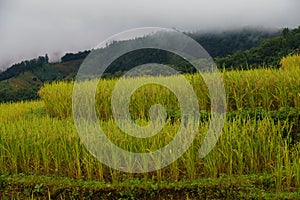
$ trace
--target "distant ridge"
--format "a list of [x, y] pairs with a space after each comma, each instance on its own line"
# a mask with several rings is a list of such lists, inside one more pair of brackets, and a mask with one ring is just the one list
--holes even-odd
[[[201, 44], [215, 60], [220, 68], [242, 68], [257, 67], [262, 65], [278, 67], [278, 61], [282, 57], [300, 48], [300, 28], [292, 30], [284, 29], [281, 31], [243, 30], [239, 31], [232, 31], [217, 33], [186, 33]], [[68, 81], [73, 80], [82, 62], [90, 52], [90, 49], [85, 51], [76, 53], [67, 53], [62, 57], [60, 62], [54, 63], [49, 63], [49, 59], [47, 55], [38, 57], [38, 58], [16, 64], [4, 71], [0, 73], [0, 102], [30, 100], [39, 98], [37, 92], [44, 82], [61, 81]], [[138, 64], [146, 63], [155, 61], [159, 63], [170, 64], [176, 69], [184, 73], [192, 73], [194, 70], [188, 67], [192, 67], [182, 59], [170, 54], [171, 53], [157, 50], [146, 49], [123, 55], [110, 66], [103, 77], [110, 78], [120, 76], [134, 66]], [[118, 42], [111, 45], [118, 45]]]

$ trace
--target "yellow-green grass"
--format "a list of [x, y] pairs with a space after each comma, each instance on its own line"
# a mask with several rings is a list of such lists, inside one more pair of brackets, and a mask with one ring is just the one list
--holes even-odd
[[[294, 67], [300, 58], [293, 56], [288, 58], [284, 58], [282, 61], [283, 68], [277, 69], [256, 69], [244, 71], [223, 71], [221, 75], [224, 81], [226, 93], [227, 111], [261, 107], [267, 110], [275, 110], [284, 107], [300, 107], [300, 67]], [[178, 103], [173, 93], [167, 89], [160, 86], [147, 85], [140, 88], [132, 94], [130, 108], [132, 116], [143, 118], [147, 117], [148, 111], [152, 104], [160, 103], [169, 105], [171, 110], [178, 109]], [[73, 83], [57, 82], [58, 83], [47, 84], [40, 90], [39, 94], [44, 101], [46, 108], [46, 112], [52, 116], [61, 117], [68, 117], [72, 115], [72, 95]], [[119, 80], [99, 80], [96, 96], [96, 106], [98, 117], [102, 120], [108, 120], [112, 118], [111, 109], [111, 99], [112, 91]], [[192, 85], [197, 96], [200, 109], [210, 111], [211, 106], [210, 95], [201, 75], [195, 74], [193, 75], [185, 75], [187, 79]], [[153, 80], [157, 80], [168, 79], [162, 77], [152, 77]], [[167, 77], [176, 84], [176, 77]], [[136, 81], [140, 81], [141, 78], [137, 78]]]
[[[193, 180], [201, 178], [214, 178], [226, 176], [234, 176], [258, 174], [270, 174], [275, 180], [275, 187], [277, 191], [289, 190], [294, 191], [300, 187], [300, 141], [291, 142], [289, 134], [293, 126], [286, 121], [278, 121], [265, 117], [261, 120], [236, 116], [234, 120], [226, 121], [220, 138], [214, 149], [205, 158], [201, 159], [198, 154], [210, 121], [200, 123], [198, 133], [194, 142], [187, 152], [180, 158], [169, 166], [154, 172], [142, 174], [136, 174], [124, 173], [110, 168], [97, 161], [84, 147], [76, 131], [72, 117], [72, 94], [73, 84], [60, 82], [46, 85], [39, 91], [43, 101], [11, 104], [0, 104], [0, 174], [16, 174], [20, 173], [53, 176], [60, 176], [78, 179], [93, 180], [109, 182], [117, 182], [129, 178], [137, 178], [144, 180], [154, 179], [161, 181]], [[292, 67], [283, 60], [283, 69], [261, 69], [245, 71], [223, 71], [221, 75], [224, 79], [227, 96], [228, 110], [240, 110], [246, 108], [262, 107], [267, 110], [277, 109], [281, 107], [300, 107], [300, 68], [296, 66]], [[140, 139], [134, 138], [122, 132], [117, 126], [111, 116], [111, 93], [118, 80], [101, 80], [98, 85], [96, 99], [96, 107], [100, 125], [109, 139], [123, 149], [135, 152], [149, 152], [160, 148], [170, 142], [178, 129], [180, 121], [168, 119], [166, 125], [159, 134], [147, 139]], [[136, 90], [131, 99], [130, 111], [139, 124], [146, 124], [149, 107], [155, 103], [163, 103], [168, 109], [178, 111], [180, 107], [174, 95], [167, 89], [157, 85], [149, 85]], [[200, 109], [205, 110], [210, 110], [210, 101], [206, 86], [200, 75], [185, 75], [191, 83], [197, 95]], [[176, 76], [168, 78], [176, 80]]]
[[[217, 145], [207, 157], [200, 159], [198, 155], [209, 122], [202, 122], [195, 140], [187, 152], [179, 159], [166, 168], [151, 173], [137, 174], [123, 173], [105, 166], [98, 161], [86, 151], [75, 129], [72, 118], [60, 119], [41, 114], [42, 102], [33, 102], [29, 103], [5, 104], [0, 105], [1, 110], [0, 117], [0, 174], [6, 173], [13, 174], [23, 173], [28, 174], [63, 176], [79, 179], [119, 182], [125, 178], [140, 178], [145, 180], [150, 179], [154, 176], [158, 180], [180, 180], [187, 179], [192, 180], [205, 177], [216, 178], [223, 175], [229, 175], [234, 176], [267, 173], [272, 175], [275, 179], [277, 190], [293, 190], [300, 186], [300, 142], [291, 145], [288, 137], [282, 137], [283, 133], [287, 134], [292, 126], [283, 121], [275, 122], [267, 117], [262, 120], [245, 119], [237, 117], [233, 122], [226, 122]], [[115, 123], [110, 119], [108, 122], [99, 122], [107, 136], [115, 143], [123, 149], [138, 152], [146, 152], [157, 149], [169, 143], [176, 133], [179, 123], [172, 124], [168, 122], [160, 134], [148, 139], [136, 139], [121, 132]]]
[[292, 68], [300, 68], [300, 54], [294, 54], [296, 55], [292, 55], [282, 58], [281, 62], [281, 66], [283, 70], [284, 69], [288, 70]]
[[16, 121], [20, 119], [31, 117], [34, 115], [38, 117], [38, 116], [43, 114], [45, 113], [45, 109], [44, 102], [42, 101], [26, 101], [28, 102], [8, 103], [4, 103], [0, 104], [0, 120], [1, 124], [6, 123], [13, 123], [15, 119]]

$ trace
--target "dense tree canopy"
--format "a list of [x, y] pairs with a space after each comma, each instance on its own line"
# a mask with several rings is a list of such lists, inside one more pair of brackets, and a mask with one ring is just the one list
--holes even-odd
[[217, 58], [215, 59], [218, 65], [218, 66], [228, 68], [226, 69], [233, 68], [249, 68], [265, 66], [266, 67], [279, 67], [281, 58], [289, 54], [299, 51], [300, 47], [300, 26], [296, 29], [290, 30], [286, 28], [282, 30], [282, 35], [274, 37], [270, 39], [263, 41], [261, 45], [252, 48], [248, 50], [242, 51], [238, 51], [232, 55], [227, 56], [222, 58]]

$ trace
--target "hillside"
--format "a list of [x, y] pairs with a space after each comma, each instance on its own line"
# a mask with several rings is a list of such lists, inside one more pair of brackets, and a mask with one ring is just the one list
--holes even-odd
[[46, 82], [51, 82], [57, 80], [71, 80], [75, 75], [79, 67], [83, 60], [74, 60], [69, 62], [61, 63], [45, 63], [37, 68], [31, 69], [27, 69], [21, 72], [16, 75], [6, 79], [0, 81], [0, 102], [13, 101], [30, 100], [38, 98], [37, 92], [42, 85]]
[[276, 31], [245, 28], [245, 29], [239, 31], [237, 30], [226, 31], [214, 33], [204, 33], [198, 32], [186, 33], [191, 37], [203, 46], [209, 53], [213, 57], [224, 57], [233, 54], [238, 51], [242, 51], [258, 46], [267, 39], [275, 37], [281, 35], [281, 30]]
[[279, 67], [281, 58], [287, 55], [291, 54], [300, 53], [300, 26], [296, 29], [290, 30], [287, 28], [283, 29], [282, 35], [274, 37], [264, 41], [258, 46], [251, 48], [247, 50], [243, 51], [238, 50], [234, 54], [221, 58], [214, 58], [218, 66], [221, 66], [227, 69], [232, 68], [241, 68], [241, 69], [265, 66], [266, 67]]
[[[232, 66], [245, 66], [245, 62], [255, 65], [271, 65], [279, 59], [298, 48], [298, 42], [300, 37], [298, 33], [300, 28], [286, 32], [286, 28], [282, 36], [278, 31], [273, 32], [256, 30], [246, 30], [215, 33], [186, 33], [200, 43], [215, 59], [220, 67], [224, 66], [229, 69]], [[88, 55], [90, 51], [76, 53], [68, 53], [61, 58], [61, 62], [57, 63], [48, 63], [48, 56], [41, 56], [36, 59], [19, 63], [12, 66], [0, 74], [0, 102], [15, 101], [34, 99], [38, 98], [37, 92], [44, 82], [52, 82], [58, 80], [72, 80], [84, 58]], [[137, 65], [153, 62], [172, 65], [177, 70], [183, 73], [193, 73], [195, 70], [183, 59], [173, 54], [161, 50], [149, 49], [145, 49], [137, 51], [131, 52], [122, 56], [113, 63], [107, 70], [103, 77], [109, 78], [122, 75], [126, 71]], [[282, 47], [277, 42], [283, 40], [296, 45], [287, 45], [282, 52]], [[242, 56], [245, 55], [252, 55], [252, 51], [259, 55], [257, 62], [252, 62], [253, 56]], [[106, 48], [115, 48], [122, 43], [116, 42]], [[271, 53], [277, 55], [269, 61]], [[294, 39], [298, 41], [293, 43]]]

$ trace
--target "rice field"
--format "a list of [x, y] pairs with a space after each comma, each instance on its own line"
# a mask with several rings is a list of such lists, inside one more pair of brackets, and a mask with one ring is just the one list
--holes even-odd
[[[260, 120], [247, 120], [238, 117], [232, 122], [226, 122], [217, 145], [207, 157], [201, 159], [197, 156], [206, 130], [207, 132], [209, 122], [202, 122], [195, 141], [190, 149], [178, 160], [169, 166], [151, 174], [144, 174], [140, 175], [123, 173], [107, 168], [86, 151], [77, 134], [71, 118], [63, 120], [46, 116], [40, 116], [30, 115], [30, 109], [24, 113], [20, 112], [18, 118], [13, 121], [5, 121], [5, 113], [1, 113], [1, 122], [0, 129], [1, 133], [0, 148], [0, 173], [19, 174], [17, 173], [65, 176], [80, 179], [103, 181], [121, 181], [125, 176], [147, 178], [151, 179], [153, 174], [159, 180], [165, 179], [169, 180], [194, 179], [205, 177], [218, 178], [221, 174], [230, 175], [239, 175], [263, 173], [272, 173], [276, 178], [279, 188], [300, 187], [300, 142], [290, 145], [290, 137], [283, 137], [283, 132], [290, 132], [291, 126], [284, 121], [276, 123], [272, 120], [267, 118]], [[172, 124], [168, 123], [161, 133], [150, 140], [140, 139], [135, 139], [122, 133], [112, 120], [105, 122], [101, 122], [101, 126], [110, 139], [126, 150], [139, 152], [148, 149], [157, 149], [169, 142], [178, 128], [179, 123]], [[34, 112], [43, 107], [40, 102], [31, 103]], [[20, 104], [9, 105], [17, 108]]]
[[[274, 185], [269, 186], [277, 192], [286, 191], [299, 191], [300, 183], [300, 142], [292, 139], [295, 124], [289, 123], [288, 119], [275, 120], [267, 116], [260, 119], [242, 116], [242, 110], [260, 108], [268, 111], [272, 111], [287, 107], [300, 108], [300, 66], [291, 63], [295, 62], [299, 64], [299, 60], [295, 61], [295, 57], [282, 59], [283, 69], [261, 69], [245, 71], [223, 71], [222, 76], [225, 84], [228, 112], [236, 111], [238, 114], [231, 120], [227, 119], [215, 148], [205, 158], [199, 158], [199, 151], [209, 124], [209, 120], [201, 120], [195, 140], [186, 153], [172, 164], [160, 170], [149, 173], [137, 174], [125, 173], [110, 168], [101, 163], [86, 150], [77, 133], [72, 116], [72, 83], [59, 82], [45, 85], [40, 91], [41, 101], [0, 104], [0, 174], [9, 174], [42, 175], [60, 177], [67, 177], [77, 180], [85, 180], [115, 183], [130, 179], [138, 179], [144, 181], [154, 180], [158, 182], [165, 181], [177, 181], [188, 180], [192, 181], [205, 178], [217, 178], [231, 176], [238, 177], [257, 174], [270, 175], [274, 181]], [[149, 138], [134, 138], [122, 132], [113, 119], [111, 114], [110, 101], [110, 94], [117, 80], [101, 80], [97, 88], [96, 101], [96, 109], [100, 125], [109, 139], [123, 149], [134, 152], [147, 152], [156, 150], [168, 144], [175, 135], [180, 125], [180, 117], [173, 120], [169, 117], [164, 127], [159, 134]], [[132, 96], [131, 113], [136, 122], [143, 125], [148, 123], [148, 109], [154, 103], [161, 103], [168, 106], [169, 110], [176, 113], [180, 109], [175, 96], [167, 89], [155, 85], [150, 87], [144, 87], [136, 91]], [[185, 75], [195, 90], [201, 110], [209, 111], [210, 107], [209, 95], [200, 75]]]
[[[221, 75], [223, 79], [226, 92], [227, 111], [230, 111], [261, 107], [266, 110], [277, 110], [283, 107], [300, 107], [300, 68], [291, 66], [285, 68], [289, 63], [285, 57], [282, 62], [284, 67], [277, 69], [256, 69], [244, 71], [223, 71]], [[39, 94], [45, 103], [46, 112], [50, 115], [54, 117], [66, 118], [72, 116], [72, 95], [73, 83], [57, 82], [58, 83], [47, 84], [40, 90]], [[157, 85], [148, 85], [140, 88], [132, 94], [131, 114], [134, 116], [145, 117], [151, 105], [158, 103], [170, 105], [172, 110], [178, 110], [178, 103], [174, 94], [169, 90]], [[111, 94], [118, 80], [100, 80], [96, 93], [96, 110], [99, 118], [104, 121], [112, 118], [111, 109]], [[210, 111], [211, 107], [210, 96], [207, 87], [200, 74], [186, 75], [186, 79], [190, 82], [197, 96], [200, 110]], [[168, 77], [170, 81], [176, 82], [176, 77]], [[150, 79], [157, 80], [166, 78], [150, 78]]]

